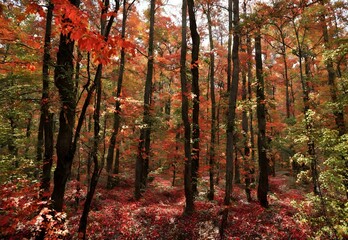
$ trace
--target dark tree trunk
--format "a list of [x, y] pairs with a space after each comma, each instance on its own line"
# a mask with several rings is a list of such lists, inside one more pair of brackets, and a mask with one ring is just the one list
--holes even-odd
[[[56, 211], [62, 211], [66, 183], [70, 175], [72, 163], [76, 150], [77, 142], [78, 142], [88, 106], [89, 106], [93, 93], [96, 88], [97, 79], [101, 78], [102, 70], [102, 66], [100, 63], [97, 68], [93, 85], [89, 87], [91, 79], [88, 76], [88, 81], [85, 87], [87, 90], [87, 95], [83, 104], [76, 128], [74, 138], [72, 133], [74, 124], [76, 103], [75, 96], [74, 81], [72, 77], [73, 59], [73, 52], [74, 42], [69, 38], [70, 34], [66, 35], [61, 34], [59, 49], [57, 55], [57, 65], [55, 71], [55, 83], [59, 91], [62, 104], [62, 109], [60, 115], [60, 125], [56, 147], [57, 151], [57, 165], [54, 176], [54, 187], [52, 195], [53, 207]], [[102, 32], [106, 42], [107, 41], [115, 16], [113, 15], [109, 18], [108, 25], [102, 30]], [[79, 0], [70, 2], [78, 7]], [[117, 12], [120, 5], [116, 3], [115, 12]]]
[[[93, 116], [94, 122], [94, 130], [93, 145], [91, 155], [94, 164], [94, 168], [89, 189], [87, 193], [86, 199], [83, 210], [82, 215], [80, 219], [78, 232], [81, 239], [86, 239], [86, 235], [88, 215], [90, 210], [91, 205], [101, 172], [103, 167], [104, 159], [103, 160], [101, 166], [99, 165], [98, 154], [98, 148], [100, 141], [100, 112], [101, 108], [102, 88], [102, 81], [101, 83], [102, 75], [102, 69], [103, 65], [99, 63], [94, 81], [94, 85], [96, 89], [96, 93], [95, 108]], [[111, 29], [114, 18], [112, 15], [107, 23], [106, 19], [101, 18], [101, 33], [104, 37], [106, 42]], [[103, 16], [107, 14], [109, 6], [109, 0], [104, 0], [104, 8], [102, 9], [101, 16]], [[114, 13], [118, 11], [120, 6], [119, 2], [117, 0]], [[104, 130], [104, 138], [105, 136], [105, 128]]]
[[[87, 193], [86, 199], [83, 210], [82, 215], [80, 219], [78, 232], [81, 239], [86, 239], [86, 235], [87, 225], [88, 216], [93, 198], [97, 185], [102, 168], [102, 166], [99, 166], [98, 155], [98, 147], [100, 140], [99, 131], [100, 133], [100, 116], [101, 94], [101, 74], [95, 79], [96, 89], [96, 104], [94, 112], [94, 131], [93, 146], [91, 154], [92, 160], [93, 158], [94, 167], [92, 175], [89, 189]], [[102, 67], [100, 63], [99, 65], [101, 69], [100, 72], [102, 72]]]
[[115, 185], [117, 186], [119, 185], [120, 177], [118, 175], [120, 172], [120, 146], [122, 141], [120, 140], [118, 140], [116, 144], [116, 150], [115, 161], [113, 170], [113, 174], [116, 175], [115, 178]]
[[211, 111], [211, 135], [209, 153], [209, 185], [208, 200], [214, 200], [214, 171], [215, 159], [216, 125], [216, 110], [215, 87], [215, 75], [214, 77], [215, 70], [215, 66], [214, 45], [212, 29], [211, 10], [212, 5], [208, 4], [206, 12], [207, 17], [208, 21], [209, 39], [210, 51], [210, 75], [209, 73], [210, 81], [210, 89]]
[[235, 151], [234, 158], [235, 158], [234, 163], [234, 171], [235, 169], [234, 176], [234, 183], [239, 184], [241, 183], [240, 176], [240, 163], [238, 157], [238, 150], [236, 142], [234, 142], [234, 153]]
[[33, 117], [31, 113], [30, 113], [27, 119], [26, 132], [26, 144], [25, 148], [24, 155], [25, 158], [29, 158], [28, 154], [29, 150], [29, 146], [28, 142], [30, 141], [31, 132], [32, 122], [32, 117]]
[[200, 139], [199, 116], [199, 99], [200, 95], [199, 88], [199, 53], [200, 37], [197, 30], [197, 26], [196, 22], [194, 0], [187, 0], [188, 10], [189, 16], [190, 28], [192, 43], [191, 67], [192, 79], [192, 86], [193, 100], [192, 123], [192, 142], [193, 140], [192, 149], [192, 189], [195, 196], [198, 192], [197, 187], [198, 176], [199, 162], [199, 151], [200, 153], [199, 144]]
[[[249, 106], [249, 115], [250, 143], [250, 147], [251, 153], [249, 165], [249, 175], [250, 183], [255, 181], [254, 175], [255, 173], [255, 149], [254, 128], [253, 121], [254, 117], [253, 108]], [[247, 84], [248, 92], [248, 98], [249, 104], [251, 104], [253, 95], [252, 84], [253, 78], [252, 69], [252, 65], [253, 65], [251, 60], [252, 52], [252, 48], [250, 35], [248, 33], [247, 38], [247, 53], [249, 57], [247, 64], [248, 69], [247, 70], [247, 76], [248, 80]]]
[[180, 125], [179, 128], [177, 130], [175, 138], [176, 140], [175, 151], [175, 155], [173, 163], [172, 162], [173, 172], [172, 185], [174, 188], [175, 184], [176, 177], [177, 171], [177, 163], [180, 155], [179, 153], [179, 149], [180, 133]]
[[186, 63], [187, 45], [186, 38], [187, 30], [186, 32], [187, 22], [187, 0], [182, 0], [182, 31], [181, 46], [180, 69], [181, 88], [182, 104], [182, 108], [181, 115], [184, 126], [184, 147], [185, 157], [184, 161], [185, 163], [184, 176], [185, 202], [185, 206], [184, 213], [189, 215], [193, 213], [194, 209], [194, 198], [192, 189], [192, 185], [191, 164], [192, 166], [191, 157], [191, 130], [189, 118], [189, 99], [188, 97], [189, 93], [189, 89], [187, 80], [186, 75]]
[[313, 129], [313, 120], [311, 116], [310, 115], [310, 96], [309, 98], [310, 91], [309, 80], [311, 79], [310, 66], [309, 58], [306, 53], [303, 53], [302, 50], [300, 56], [304, 55], [305, 67], [305, 76], [302, 81], [304, 94], [304, 106], [305, 104], [304, 111], [305, 121], [306, 125], [307, 135], [309, 139], [307, 143], [308, 150], [307, 151], [310, 158], [311, 159], [310, 166], [312, 178], [313, 187], [313, 191], [316, 195], [320, 195], [319, 176], [317, 166], [317, 158], [315, 150], [315, 146], [312, 127]]
[[[250, 186], [251, 182], [251, 174], [250, 170], [252, 166], [251, 167], [250, 154], [250, 145], [249, 130], [248, 113], [249, 109], [245, 106], [242, 113], [242, 121], [243, 139], [244, 151], [243, 164], [245, 184], [245, 191], [248, 203], [252, 200], [251, 195], [251, 190]], [[247, 71], [242, 71], [242, 101], [247, 103], [248, 98], [247, 73], [251, 73], [251, 69], [249, 71], [249, 67], [251, 68], [251, 63], [248, 59], [247, 66]], [[251, 50], [249, 45], [250, 41], [250, 37], [248, 33], [244, 41], [246, 45], [247, 49], [245, 50], [241, 49], [241, 51], [246, 51], [249, 57], [250, 57], [249, 53]], [[246, 17], [247, 14], [247, 2], [243, 0], [243, 12]]]
[[[107, 183], [107, 187], [108, 189], [112, 188], [112, 168], [114, 156], [114, 152], [116, 143], [116, 140], [120, 126], [121, 116], [121, 104], [120, 97], [121, 95], [123, 78], [125, 66], [125, 49], [122, 47], [120, 55], [119, 73], [118, 77], [116, 95], [116, 99], [114, 116], [113, 131], [110, 140], [107, 157], [106, 161], [107, 163], [106, 169], [108, 173]], [[123, 15], [122, 22], [121, 39], [125, 39], [126, 24], [128, 11], [127, 5], [127, 1], [125, 0], [123, 2]]]
[[41, 179], [40, 194], [44, 201], [48, 199], [50, 187], [51, 171], [53, 159], [54, 146], [53, 143], [53, 113], [49, 113], [49, 67], [51, 58], [50, 54], [51, 46], [51, 37], [52, 25], [53, 11], [54, 5], [49, 1], [48, 1], [46, 22], [46, 26], [44, 42], [44, 54], [43, 58], [42, 81], [42, 87], [41, 110], [41, 114], [39, 126], [38, 141], [38, 145], [42, 145], [38, 148], [38, 154], [37, 152], [38, 160], [42, 158], [43, 146], [44, 144], [44, 153]]
[[[229, 206], [230, 202], [232, 193], [233, 175], [234, 170], [233, 167], [233, 157], [234, 133], [236, 113], [236, 108], [237, 98], [239, 79], [239, 40], [240, 36], [239, 18], [239, 0], [233, 0], [233, 23], [234, 27], [233, 38], [233, 43], [232, 56], [233, 66], [232, 81], [231, 88], [229, 92], [229, 99], [228, 112], [227, 125], [226, 136], [227, 134], [226, 153], [226, 180], [225, 193], [224, 204]], [[229, 10], [232, 6], [232, 1], [230, 0], [229, 3]]]
[[[58, 89], [61, 103], [61, 108], [59, 120], [59, 128], [56, 146], [57, 156], [57, 166], [54, 175], [54, 187], [52, 195], [53, 208], [57, 211], [62, 211], [63, 205], [63, 200], [65, 191], [66, 183], [70, 174], [72, 165], [73, 157], [70, 151], [71, 144], [73, 137], [73, 133], [75, 118], [76, 101], [75, 96], [75, 86], [73, 78], [73, 59], [74, 41], [70, 37], [70, 33], [66, 35], [61, 34], [60, 37], [59, 48], [57, 54], [57, 61], [54, 73], [54, 78], [55, 84]], [[78, 7], [79, 5], [79, 0], [70, 0], [70, 3]], [[65, 19], [64, 21], [69, 21], [69, 19]]]
[[149, 168], [150, 143], [151, 125], [151, 108], [152, 86], [152, 82], [154, 65], [154, 33], [155, 11], [156, 0], [151, 0], [150, 5], [150, 20], [149, 39], [148, 56], [147, 69], [147, 73], [145, 85], [144, 100], [143, 125], [140, 131], [140, 137], [139, 141], [137, 158], [136, 162], [135, 185], [135, 198], [138, 200], [141, 196], [141, 191], [145, 190]]
[[228, 48], [227, 67], [227, 92], [230, 92], [231, 88], [232, 76], [232, 45], [233, 27], [233, 0], [228, 0]]
[[266, 154], [267, 145], [266, 132], [266, 127], [265, 104], [264, 83], [262, 65], [261, 38], [260, 31], [259, 29], [255, 37], [255, 56], [256, 68], [257, 90], [256, 92], [257, 96], [257, 109], [258, 131], [258, 152], [259, 174], [259, 180], [257, 192], [257, 196], [258, 200], [263, 207], [267, 208], [268, 206], [267, 193], [269, 188], [268, 175], [268, 162]]

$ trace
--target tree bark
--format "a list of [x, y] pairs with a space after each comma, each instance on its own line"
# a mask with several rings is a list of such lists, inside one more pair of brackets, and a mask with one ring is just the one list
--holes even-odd
[[265, 105], [264, 84], [262, 64], [261, 39], [260, 30], [257, 31], [255, 38], [255, 56], [256, 68], [257, 90], [256, 92], [257, 96], [257, 109], [258, 131], [258, 152], [259, 174], [259, 182], [257, 192], [257, 197], [262, 207], [268, 208], [267, 192], [269, 188], [268, 175], [268, 162], [266, 154], [267, 145], [266, 132], [266, 126]]
[[141, 191], [143, 191], [146, 186], [149, 168], [150, 143], [151, 125], [152, 125], [151, 118], [151, 109], [152, 87], [152, 83], [154, 64], [154, 34], [155, 10], [156, 0], [150, 0], [150, 18], [149, 41], [148, 53], [147, 72], [145, 85], [144, 100], [143, 125], [140, 131], [140, 136], [138, 148], [138, 152], [136, 161], [135, 186], [135, 197], [138, 201], [141, 196]]
[[[71, 144], [73, 137], [73, 133], [75, 118], [76, 103], [75, 94], [75, 86], [73, 78], [73, 58], [74, 42], [70, 37], [70, 33], [66, 35], [61, 33], [60, 37], [59, 48], [57, 54], [57, 61], [54, 73], [54, 78], [55, 84], [58, 89], [61, 103], [61, 107], [59, 121], [60, 122], [56, 146], [57, 156], [57, 166], [54, 175], [54, 187], [52, 197], [53, 208], [57, 211], [62, 211], [66, 183], [70, 174], [73, 158], [70, 151]], [[71, 4], [77, 7], [79, 6], [79, 0], [70, 0]], [[64, 21], [69, 21], [69, 19], [65, 19]]]
[[[66, 35], [61, 34], [59, 49], [57, 55], [57, 65], [55, 71], [55, 83], [59, 91], [62, 104], [62, 109], [60, 115], [60, 125], [56, 147], [57, 151], [57, 165], [54, 176], [54, 187], [52, 195], [53, 207], [56, 211], [62, 211], [63, 205], [63, 201], [65, 190], [65, 186], [71, 171], [71, 167], [76, 150], [77, 143], [79, 139], [85, 116], [93, 94], [97, 86], [96, 84], [102, 73], [102, 65], [99, 64], [96, 71], [94, 83], [89, 88], [90, 82], [90, 76], [88, 77], [88, 81], [84, 88], [87, 89], [87, 95], [83, 104], [76, 128], [74, 138], [72, 133], [74, 125], [76, 102], [74, 86], [74, 81], [72, 77], [73, 59], [73, 51], [74, 43], [70, 38], [70, 34]], [[115, 16], [113, 14], [104, 29], [102, 28], [104, 40], [107, 41]], [[115, 12], [117, 12], [119, 7], [118, 1], [116, 3]], [[79, 0], [71, 2], [77, 6], [79, 5]]]
[[209, 65], [210, 72], [209, 76], [210, 80], [210, 89], [211, 111], [211, 135], [209, 153], [209, 186], [208, 199], [213, 201], [214, 197], [214, 171], [215, 159], [216, 125], [216, 109], [215, 86], [215, 66], [214, 45], [212, 29], [211, 10], [212, 5], [208, 4], [206, 12], [207, 17], [208, 21], [209, 41], [210, 51], [210, 67]]
[[230, 92], [231, 88], [232, 76], [232, 45], [233, 27], [233, 0], [228, 0], [228, 48], [227, 67], [227, 92]]
[[192, 142], [193, 140], [192, 149], [192, 189], [195, 196], [198, 192], [197, 185], [198, 180], [199, 158], [200, 147], [199, 144], [200, 139], [199, 116], [199, 99], [200, 95], [199, 88], [199, 53], [200, 37], [198, 33], [197, 28], [196, 19], [194, 9], [195, 8], [193, 0], [188, 0], [187, 3], [188, 7], [189, 21], [192, 43], [191, 67], [192, 81], [193, 104], [192, 119]]
[[[235, 128], [236, 108], [237, 98], [239, 79], [239, 40], [240, 36], [239, 17], [239, 0], [233, 0], [233, 24], [234, 28], [233, 35], [233, 43], [232, 56], [233, 66], [232, 81], [231, 88], [229, 92], [229, 99], [228, 112], [227, 125], [226, 136], [227, 134], [226, 153], [226, 180], [225, 193], [224, 204], [229, 206], [232, 194], [233, 174], [234, 169], [233, 158], [234, 132]], [[229, 10], [232, 5], [231, 0], [229, 2]]]
[[[333, 65], [333, 61], [330, 57], [326, 61], [326, 69], [328, 73], [328, 84], [330, 88], [330, 92], [331, 100], [335, 105], [333, 112], [335, 119], [336, 127], [338, 131], [340, 136], [341, 136], [346, 133], [346, 130], [344, 116], [344, 110], [340, 107], [336, 106], [337, 103], [338, 105], [338, 100], [336, 82], [336, 75], [335, 70]], [[327, 26], [326, 19], [326, 15], [324, 12], [321, 16], [321, 23], [323, 30], [323, 37], [325, 48], [326, 49], [330, 49], [330, 39]], [[325, 4], [324, 0], [321, 0], [320, 2], [324, 8]]]
[[53, 140], [53, 113], [49, 113], [49, 67], [51, 59], [50, 53], [51, 47], [51, 33], [52, 29], [53, 9], [54, 7], [51, 1], [47, 1], [47, 6], [46, 27], [44, 41], [44, 54], [43, 58], [42, 79], [42, 87], [41, 110], [41, 114], [39, 126], [43, 128], [39, 130], [38, 137], [38, 143], [42, 146], [38, 147], [39, 152], [37, 154], [42, 160], [42, 149], [43, 151], [42, 143], [44, 146], [44, 153], [42, 171], [41, 181], [40, 190], [41, 188], [40, 194], [43, 200], [47, 200], [48, 198], [50, 187], [51, 171], [53, 159], [53, 153], [54, 149]]
[[[125, 66], [125, 50], [123, 47], [121, 48], [120, 57], [119, 72], [117, 84], [116, 97], [114, 116], [113, 131], [110, 140], [107, 157], [106, 161], [107, 163], [106, 169], [108, 173], [107, 182], [107, 187], [108, 189], [112, 188], [112, 168], [114, 156], [114, 152], [116, 143], [116, 140], [120, 126], [121, 116], [121, 103], [120, 99], [121, 95], [123, 78]], [[121, 38], [125, 41], [126, 24], [128, 11], [127, 5], [127, 1], [125, 0], [123, 2], [123, 14], [122, 21]]]
[[[86, 239], [87, 222], [90, 209], [91, 205], [101, 172], [103, 167], [104, 160], [103, 158], [101, 166], [99, 165], [98, 154], [98, 148], [100, 141], [100, 112], [101, 108], [102, 88], [102, 81], [101, 83], [102, 75], [102, 64], [98, 64], [97, 73], [95, 77], [94, 84], [96, 88], [96, 94], [95, 107], [93, 116], [94, 122], [94, 130], [93, 145], [91, 155], [94, 165], [90, 186], [88, 191], [84, 205], [83, 211], [80, 219], [78, 233], [79, 231], [79, 238]], [[101, 33], [106, 41], [110, 32], [112, 24], [114, 18], [111, 16], [107, 25], [107, 20], [102, 17], [108, 13], [109, 4], [109, 0], [104, 0], [103, 3], [104, 5], [102, 9], [101, 16]], [[115, 12], [119, 11], [119, 1], [116, 1]], [[105, 128], [104, 130], [104, 138], [105, 136]]]
[[185, 161], [184, 178], [185, 200], [185, 206], [184, 213], [189, 215], [193, 213], [194, 209], [194, 199], [192, 190], [191, 153], [191, 128], [189, 118], [189, 88], [186, 75], [186, 64], [187, 44], [186, 40], [187, 30], [187, 0], [182, 0], [182, 29], [181, 46], [180, 69], [181, 88], [182, 104], [182, 108], [181, 115], [184, 126], [184, 150], [185, 156], [184, 163]]

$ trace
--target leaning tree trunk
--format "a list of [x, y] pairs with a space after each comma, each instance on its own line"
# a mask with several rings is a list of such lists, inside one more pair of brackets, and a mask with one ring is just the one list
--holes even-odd
[[[98, 182], [103, 167], [103, 163], [100, 167], [98, 157], [98, 148], [100, 141], [100, 113], [101, 109], [102, 87], [102, 81], [101, 83], [102, 75], [103, 64], [98, 64], [96, 76], [95, 75], [94, 83], [96, 90], [96, 95], [94, 112], [93, 116], [94, 122], [94, 133], [92, 150], [91, 155], [92, 160], [93, 158], [94, 167], [89, 188], [84, 205], [83, 211], [80, 219], [78, 233], [79, 231], [79, 238], [86, 239], [87, 222], [90, 209], [91, 205], [96, 189]], [[101, 20], [101, 35], [104, 36], [104, 40], [107, 41], [109, 33], [111, 29], [114, 17], [110, 17], [108, 24], [106, 19], [102, 17]], [[109, 0], [104, 0], [104, 6], [102, 9], [101, 16], [105, 16], [108, 12], [109, 4]], [[119, 9], [119, 1], [116, 1], [115, 12], [116, 14]], [[105, 136], [105, 129], [104, 131], [104, 138]]]
[[141, 198], [141, 191], [145, 190], [149, 168], [150, 143], [151, 125], [151, 109], [152, 85], [154, 57], [154, 34], [155, 12], [155, 0], [151, 0], [150, 5], [150, 20], [149, 39], [148, 56], [147, 69], [147, 73], [145, 85], [144, 100], [143, 125], [140, 131], [140, 136], [138, 148], [138, 152], [136, 162], [135, 185], [135, 191], [134, 195], [137, 200]]
[[198, 174], [199, 164], [199, 151], [200, 153], [199, 144], [200, 139], [199, 118], [199, 99], [200, 95], [199, 88], [199, 61], [198, 63], [199, 53], [200, 37], [198, 33], [194, 9], [194, 0], [187, 0], [188, 9], [190, 26], [191, 37], [192, 41], [192, 55], [191, 62], [192, 84], [193, 101], [192, 122], [192, 138], [193, 142], [192, 147], [192, 189], [194, 194], [197, 194], [198, 190], [197, 189]]
[[186, 41], [187, 11], [187, 0], [182, 0], [182, 30], [181, 47], [180, 68], [181, 90], [182, 103], [181, 114], [182, 119], [184, 127], [184, 150], [185, 156], [184, 161], [185, 165], [184, 174], [185, 203], [184, 213], [189, 215], [193, 213], [194, 209], [194, 199], [192, 190], [191, 161], [191, 128], [189, 118], [189, 97], [188, 99], [189, 91], [188, 84], [186, 76], [186, 61], [187, 45]]
[[267, 194], [269, 186], [268, 179], [268, 162], [266, 154], [267, 145], [266, 132], [266, 127], [265, 104], [264, 83], [262, 65], [261, 39], [260, 30], [257, 31], [255, 38], [255, 56], [256, 68], [257, 90], [256, 92], [257, 96], [257, 109], [258, 131], [258, 152], [259, 174], [259, 182], [257, 192], [257, 196], [258, 200], [263, 207], [267, 208], [268, 206]]

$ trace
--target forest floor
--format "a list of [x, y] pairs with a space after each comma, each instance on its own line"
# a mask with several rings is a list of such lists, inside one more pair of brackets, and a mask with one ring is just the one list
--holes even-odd
[[[133, 197], [133, 185], [131, 181], [122, 178], [119, 185], [111, 190], [107, 190], [100, 185], [94, 198], [88, 220], [88, 227], [87, 231], [88, 239], [161, 239], [166, 240], [175, 239], [221, 239], [220, 235], [223, 212], [227, 212], [223, 202], [224, 192], [222, 188], [223, 182], [215, 188], [215, 201], [208, 201], [206, 197], [207, 187], [207, 178], [200, 183], [200, 194], [196, 197], [194, 214], [190, 216], [183, 215], [185, 202], [183, 185], [178, 181], [175, 187], [171, 186], [170, 174], [154, 175], [154, 179], [149, 185], [141, 200], [136, 202]], [[231, 205], [228, 209], [228, 219], [224, 231], [225, 239], [308, 239], [310, 235], [310, 228], [296, 220], [297, 209], [295, 205], [304, 199], [305, 190], [298, 187], [291, 176], [285, 173], [277, 173], [277, 177], [270, 177], [270, 190], [269, 199], [270, 207], [266, 209], [262, 208], [256, 200], [256, 189], [252, 191], [253, 202], [247, 202], [244, 191], [244, 186], [240, 184], [233, 185], [233, 200]], [[0, 201], [0, 239], [23, 239], [30, 235], [27, 225], [37, 226], [37, 219], [34, 213], [39, 204], [32, 204], [35, 194], [32, 188], [25, 194], [25, 184], [20, 188], [16, 188], [9, 186], [1, 186], [0, 192], [3, 197]], [[76, 186], [72, 180], [67, 187], [66, 200], [67, 226], [70, 233], [68, 239], [78, 239], [78, 225], [82, 210], [84, 191], [79, 195], [81, 199], [78, 209], [75, 208]]]
[[[195, 202], [195, 213], [191, 216], [182, 216], [185, 202], [183, 187], [172, 187], [170, 179], [165, 179], [163, 175], [156, 175], [140, 201], [133, 201], [133, 186], [125, 182], [111, 191], [103, 190], [99, 191], [95, 199], [92, 211], [90, 212], [88, 232], [92, 239], [200, 239], [221, 239], [219, 231], [222, 219], [222, 213], [225, 208], [223, 204], [224, 191], [216, 186], [215, 201], [208, 201], [203, 188]], [[253, 190], [253, 202], [246, 201], [243, 185], [234, 185], [232, 205], [228, 208], [228, 220], [224, 232], [225, 239], [307, 239], [310, 232], [309, 228], [295, 220], [295, 216], [298, 210], [294, 207], [294, 202], [299, 202], [304, 199], [304, 191], [296, 186], [292, 177], [280, 173], [275, 177], [270, 177], [270, 193], [269, 197], [270, 207], [266, 209], [262, 208], [256, 200], [256, 189]], [[71, 231], [76, 233], [80, 214], [76, 214], [69, 219]]]

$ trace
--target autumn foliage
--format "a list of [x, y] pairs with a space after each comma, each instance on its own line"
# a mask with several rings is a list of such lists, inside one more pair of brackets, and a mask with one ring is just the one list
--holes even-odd
[[[0, 4], [0, 239], [322, 239], [348, 239], [348, 136], [347, 132], [348, 94], [348, 4], [341, 0], [240, 1], [236, 0], [158, 1], [108, 0], [6, 0]], [[188, 8], [187, 15], [180, 10]]]

